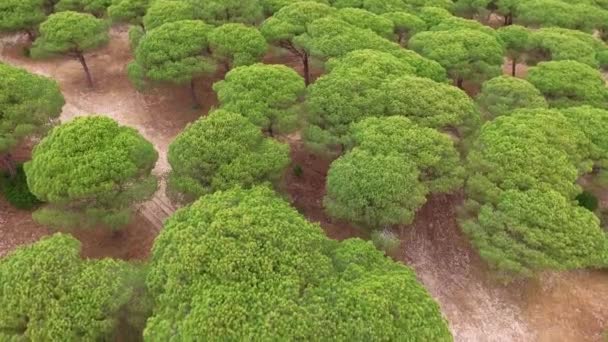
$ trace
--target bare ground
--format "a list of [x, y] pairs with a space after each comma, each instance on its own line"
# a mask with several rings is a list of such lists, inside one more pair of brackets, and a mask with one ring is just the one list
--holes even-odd
[[[608, 273], [596, 271], [580, 271], [544, 274], [537, 280], [502, 286], [491, 278], [487, 269], [459, 230], [455, 218], [455, 210], [462, 200], [462, 194], [431, 196], [426, 205], [420, 210], [414, 223], [401, 231], [402, 246], [396, 258], [413, 267], [426, 287], [439, 302], [457, 341], [600, 341], [602, 329], [608, 327]], [[89, 56], [89, 63], [97, 83], [94, 90], [87, 89], [80, 65], [74, 60], [31, 61], [23, 56], [19, 38], [9, 37], [0, 40], [0, 60], [24, 67], [31, 71], [50, 76], [58, 80], [68, 103], [64, 109], [61, 120], [69, 120], [75, 116], [96, 113], [110, 116], [122, 123], [136, 128], [155, 145], [161, 156], [154, 173], [161, 176], [167, 171], [166, 153], [169, 142], [190, 122], [206, 112], [217, 103], [210, 85], [222, 75], [198, 81], [199, 97], [204, 100], [203, 109], [192, 110], [187, 88], [165, 87], [153, 89], [144, 94], [135, 91], [125, 76], [125, 67], [131, 57], [124, 28], [114, 28], [109, 46]], [[327, 170], [331, 161], [317, 157], [304, 150], [298, 138], [291, 141], [293, 165], [300, 165], [304, 171], [300, 178], [291, 172], [287, 172], [285, 188], [295, 207], [312, 221], [319, 222], [330, 237], [340, 239], [367, 235], [343, 222], [333, 221], [325, 215], [322, 206]], [[128, 259], [146, 259], [156, 233], [148, 220], [162, 220], [166, 213], [158, 214], [160, 210], [172, 211], [160, 190], [149, 209], [142, 208], [142, 212], [154, 212], [163, 217], [139, 219], [117, 236], [103, 231], [78, 232], [74, 234], [83, 242], [84, 255], [90, 257], [110, 256]], [[15, 210], [0, 199], [0, 256], [22, 244], [33, 242], [50, 231], [32, 222], [30, 213]], [[266, 63], [286, 63], [300, 70], [297, 61], [285, 56], [278, 57], [268, 56]], [[479, 89], [468, 89], [473, 94]], [[524, 67], [517, 72], [526, 73]]]

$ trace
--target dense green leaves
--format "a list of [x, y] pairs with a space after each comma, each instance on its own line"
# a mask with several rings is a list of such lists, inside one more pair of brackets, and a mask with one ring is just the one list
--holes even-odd
[[272, 135], [277, 132], [286, 132], [296, 128], [298, 123], [299, 101], [305, 90], [304, 80], [293, 69], [282, 65], [274, 65], [256, 64], [250, 66], [238, 67], [232, 70], [226, 75], [225, 79], [214, 84], [213, 88], [217, 93], [220, 105], [226, 110], [241, 114], [246, 117], [254, 124], [266, 130]]
[[24, 70], [0, 63], [0, 154], [8, 152], [25, 137], [46, 132], [58, 117], [65, 102], [57, 83], [45, 77], [31, 74]]
[[148, 340], [173, 338], [191, 340], [219, 339], [284, 340], [374, 340], [406, 338], [415, 341], [450, 341], [451, 337], [437, 305], [419, 283], [410, 269], [385, 258], [370, 244], [357, 239], [340, 242], [327, 239], [318, 226], [310, 223], [267, 188], [258, 187], [250, 190], [235, 189], [206, 196], [189, 207], [178, 212], [169, 220], [155, 243], [151, 268], [147, 281], [155, 300], [154, 314], [149, 320], [143, 336]]
[[96, 18], [89, 14], [67, 11], [50, 15], [47, 20], [40, 25], [40, 36], [34, 43], [31, 50], [32, 57], [44, 57], [48, 55], [65, 54], [80, 54], [99, 47], [107, 43], [109, 39], [107, 31], [108, 27], [104, 21]]
[[195, 17], [214, 25], [219, 25], [230, 22], [236, 22], [250, 24], [254, 24], [260, 21], [263, 17], [263, 7], [260, 0], [181, 0], [193, 4]]
[[333, 217], [350, 221], [360, 226], [371, 229], [381, 229], [391, 225], [411, 223], [417, 209], [425, 203], [428, 190], [419, 180], [419, 173], [415, 165], [398, 154], [372, 154], [367, 151], [356, 149], [334, 161], [330, 167], [327, 178], [327, 192], [323, 202], [328, 213]]
[[151, 4], [143, 18], [143, 24], [146, 30], [151, 30], [160, 26], [163, 24], [184, 20], [190, 20], [194, 19], [193, 6], [189, 3], [177, 0], [157, 0]]
[[581, 130], [591, 142], [594, 146], [592, 154], [592, 159], [598, 162], [599, 166], [604, 167], [608, 166], [608, 136], [606, 133], [608, 130], [608, 111], [588, 106], [583, 106], [581, 107], [575, 107], [565, 108], [561, 110], [563, 114], [571, 123], [574, 126]]
[[606, 48], [602, 41], [588, 34], [579, 31], [557, 28], [544, 28], [532, 32], [530, 36], [527, 60], [528, 64], [533, 64], [539, 61], [554, 60], [574, 60], [591, 66], [597, 68], [599, 64], [598, 54], [606, 50]]
[[333, 15], [348, 23], [361, 28], [368, 29], [385, 38], [391, 38], [393, 32], [394, 26], [391, 20], [362, 9], [352, 8], [342, 8]]
[[81, 117], [53, 129], [51, 133], [38, 144], [32, 153], [32, 160], [24, 165], [30, 189], [40, 199], [49, 203], [48, 207], [39, 210], [34, 216], [39, 221], [56, 227], [85, 226], [101, 224], [115, 228], [128, 222], [130, 205], [148, 198], [156, 189], [156, 180], [150, 173], [156, 162], [158, 156], [152, 145], [148, 142], [134, 129], [118, 125], [114, 120], [104, 117], [94, 116], [92, 117]]
[[66, 235], [57, 234], [31, 245], [22, 247], [0, 259], [0, 340], [7, 341], [30, 340], [34, 341], [103, 340], [111, 340], [118, 326], [121, 309], [128, 301], [133, 291], [131, 284], [132, 267], [123, 262], [109, 259], [99, 260], [81, 260], [79, 253], [80, 247], [78, 241]]
[[261, 59], [267, 51], [267, 44], [263, 35], [255, 28], [246, 26], [242, 24], [234, 23], [223, 25], [214, 29], [209, 34], [209, 44], [213, 54], [217, 58], [228, 68], [253, 64]]
[[108, 8], [108, 14], [113, 22], [125, 22], [135, 24], [141, 24], [142, 19], [145, 14], [149, 4], [150, 0], [113, 0], [111, 5]]
[[0, 31], [17, 31], [26, 30], [32, 33], [39, 23], [45, 20], [46, 16], [43, 5], [43, 0], [4, 0], [0, 2]]
[[97, 17], [101, 17], [105, 15], [107, 9], [111, 4], [113, 0], [60, 0], [56, 3], [54, 8], [56, 12], [65, 11], [69, 11], [84, 12], [92, 14]]
[[605, 85], [605, 81], [599, 71], [587, 65], [575, 61], [568, 60], [564, 61], [558, 61], [544, 62], [535, 67], [529, 69], [527, 80], [540, 90], [552, 107], [564, 107], [584, 105], [586, 104], [604, 108], [607, 107], [608, 91]]
[[423, 20], [416, 16], [412, 14], [405, 12], [391, 12], [381, 15], [390, 20], [393, 24], [393, 32], [395, 36], [394, 39], [400, 44], [405, 44], [413, 35], [426, 29], [426, 24]]
[[578, 2], [572, 2], [556, 0], [529, 0], [521, 1], [517, 6], [517, 22], [527, 26], [558, 27], [580, 30], [590, 32], [596, 27], [600, 25], [606, 18], [605, 12], [594, 6]]
[[517, 25], [508, 25], [497, 30], [497, 35], [506, 50], [506, 56], [511, 59], [512, 66], [511, 67], [511, 75], [516, 76], [516, 66], [520, 61], [529, 48], [530, 32], [527, 28]]
[[215, 63], [210, 57], [204, 54], [208, 47], [208, 34], [212, 29], [202, 21], [190, 20], [185, 20], [165, 24], [147, 33], [140, 41], [135, 52], [135, 60], [128, 67], [129, 76], [136, 85], [148, 80], [156, 82], [167, 82], [182, 84], [192, 81], [196, 77], [215, 71]]
[[599, 225], [599, 220], [591, 211], [573, 204], [559, 193], [551, 190], [545, 191], [536, 190], [522, 191], [509, 190], [503, 193], [495, 206], [489, 204], [482, 207], [476, 222], [470, 221], [465, 223], [463, 227], [482, 257], [493, 267], [507, 274], [531, 275], [536, 271], [546, 269], [563, 270], [588, 267], [604, 267], [608, 265], [608, 237]]
[[203, 195], [219, 190], [228, 189], [237, 185], [247, 187], [265, 182], [270, 182], [278, 180], [289, 161], [289, 150], [287, 146], [265, 137], [259, 129], [243, 116], [222, 110], [217, 110], [205, 118], [200, 119], [186, 128], [174, 141], [169, 148], [168, 160], [173, 168], [168, 182], [172, 191], [182, 193], [187, 201], [192, 201]]
[[420, 172], [419, 180], [425, 184], [431, 192], [448, 192], [459, 188], [463, 185], [464, 169], [461, 165], [460, 157], [455, 148], [454, 143], [450, 137], [433, 129], [419, 126], [404, 117], [393, 116], [382, 118], [369, 118], [355, 124], [351, 128], [349, 135], [350, 144], [358, 149], [367, 151], [376, 155], [380, 154], [384, 155], [397, 154], [412, 163]]
[[480, 93], [477, 97], [477, 102], [479, 106], [489, 119], [502, 115], [507, 114], [517, 109], [528, 108], [532, 109], [537, 108], [548, 108], [547, 102], [538, 89], [528, 82], [522, 79], [508, 76], [499, 76], [484, 83]]
[[452, 79], [461, 87], [463, 79], [478, 82], [500, 75], [503, 62], [503, 47], [495, 37], [478, 30], [465, 29], [440, 31], [417, 33], [409, 42], [408, 46], [423, 56], [436, 61], [444, 67]]

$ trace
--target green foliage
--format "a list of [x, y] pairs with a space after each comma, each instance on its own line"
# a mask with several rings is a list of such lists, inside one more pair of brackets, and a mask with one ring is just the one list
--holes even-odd
[[105, 15], [107, 9], [111, 4], [113, 0], [60, 0], [56, 3], [54, 8], [56, 12], [67, 11], [84, 12], [89, 13], [97, 17], [101, 17]]
[[446, 69], [450, 77], [456, 81], [468, 80], [479, 82], [492, 78], [501, 74], [501, 69], [503, 62], [503, 47], [495, 37], [478, 30], [463, 29], [452, 31], [442, 31], [422, 32], [415, 35], [409, 42], [408, 47], [425, 57], [436, 61]]
[[202, 75], [211, 73], [215, 71], [215, 64], [211, 58], [205, 54], [208, 48], [208, 34], [212, 29], [202, 21], [190, 20], [185, 20], [165, 24], [147, 33], [140, 41], [135, 52], [135, 60], [129, 66], [129, 75], [132, 81], [137, 84], [147, 80], [155, 82], [168, 82], [178, 84], [188, 83], [193, 79]]
[[169, 180], [171, 191], [181, 193], [186, 201], [193, 201], [206, 194], [236, 186], [250, 187], [265, 182], [272, 182], [278, 180], [289, 163], [289, 150], [288, 146], [271, 139], [265, 138], [258, 128], [241, 115], [222, 110], [218, 110], [188, 126], [170, 145], [168, 157], [172, 170]]
[[56, 227], [70, 228], [75, 222], [80, 226], [107, 225], [113, 228], [117, 228], [128, 219], [128, 210], [132, 204], [145, 200], [155, 192], [157, 184], [156, 178], [150, 174], [158, 157], [154, 147], [132, 128], [120, 126], [110, 118], [95, 116], [91, 117], [81, 117], [57, 127], [34, 148], [32, 160], [23, 165], [30, 190], [41, 200], [49, 203], [49, 207], [41, 210], [37, 218], [46, 224]]
[[264, 9], [264, 12], [268, 18], [274, 15], [281, 9], [296, 3], [303, 2], [313, 2], [320, 3], [328, 5], [330, 3], [326, 0], [261, 0], [262, 5]]
[[144, 37], [145, 33], [144, 29], [140, 26], [134, 26], [134, 25], [129, 27], [128, 35], [129, 41], [129, 45], [132, 52], [135, 52], [139, 43], [143, 37]]
[[110, 259], [96, 260], [85, 260], [80, 258], [80, 246], [78, 241], [66, 235], [57, 234], [30, 245], [21, 247], [0, 260], [0, 321], [2, 325], [0, 332], [0, 340], [7, 341], [31, 340], [36, 341], [112, 340], [119, 323], [121, 309], [128, 301], [133, 291], [130, 285], [133, 269], [130, 265], [124, 262]]
[[398, 11], [402, 11], [408, 9], [408, 7], [403, 0], [330, 0], [333, 6], [337, 8], [356, 8], [365, 10], [374, 13], [378, 14], [382, 14], [387, 12]]
[[256, 64], [250, 66], [238, 67], [232, 70], [226, 75], [224, 80], [214, 84], [213, 88], [217, 93], [220, 105], [225, 110], [241, 114], [246, 117], [255, 125], [267, 130], [271, 135], [277, 132], [287, 132], [297, 127], [299, 108], [298, 104], [305, 89], [304, 80], [292, 69], [283, 65], [276, 65]]
[[49, 16], [47, 20], [40, 25], [40, 35], [33, 44], [31, 51], [31, 56], [35, 58], [41, 58], [52, 55], [75, 53], [83, 53], [100, 47], [106, 44], [109, 40], [107, 23], [101, 19], [97, 19], [90, 14], [67, 11], [53, 14]]
[[530, 68], [527, 76], [527, 80], [540, 90], [552, 107], [565, 107], [585, 105], [586, 104], [598, 107], [604, 108], [608, 107], [607, 99], [608, 95], [604, 80], [599, 71], [587, 65], [574, 61], [567, 60], [565, 61], [558, 61], [544, 62], [540, 63], [535, 67]]
[[324, 4], [310, 1], [299, 1], [282, 8], [271, 17], [264, 21], [260, 29], [262, 33], [269, 42], [278, 44], [290, 42], [294, 43], [294, 38], [306, 33], [306, 26], [316, 20], [327, 16], [336, 11], [335, 9]]
[[349, 135], [350, 144], [358, 149], [367, 151], [375, 155], [382, 155], [397, 154], [415, 165], [420, 173], [420, 181], [426, 185], [431, 192], [447, 192], [455, 190], [463, 186], [464, 170], [461, 164], [460, 157], [454, 146], [452, 139], [448, 136], [432, 129], [416, 125], [406, 118], [395, 116], [381, 118], [368, 118], [352, 125]]
[[581, 194], [577, 195], [576, 199], [580, 206], [585, 208], [590, 211], [593, 212], [598, 208], [599, 202], [597, 197], [592, 193], [587, 191], [583, 191]]
[[4, 0], [0, 2], [0, 32], [5, 31], [11, 32], [25, 30], [33, 31], [46, 17], [43, 4], [43, 0]]
[[[517, 25], [511, 25], [502, 27], [497, 30], [497, 36], [502, 43], [506, 51], [506, 56], [511, 59], [514, 64], [520, 62], [522, 58], [529, 48], [530, 32], [527, 28]], [[513, 71], [511, 76], [515, 76]]]
[[26, 177], [22, 167], [18, 166], [16, 169], [16, 174], [13, 178], [8, 174], [0, 174], [0, 193], [2, 193], [7, 201], [13, 206], [19, 209], [29, 210], [37, 206], [41, 203], [30, 191], [27, 185]]
[[392, 21], [382, 16], [380, 16], [366, 10], [355, 8], [342, 8], [333, 15], [350, 24], [361, 28], [368, 29], [385, 38], [391, 38], [393, 34], [394, 28]]
[[124, 22], [134, 24], [142, 24], [142, 19], [146, 13], [150, 0], [113, 0], [111, 5], [108, 8], [108, 14], [110, 18], [113, 22]]
[[195, 17], [213, 25], [220, 25], [225, 23], [234, 22], [249, 24], [255, 24], [263, 19], [263, 8], [261, 0], [181, 0], [193, 4]]
[[8, 152], [26, 137], [31, 136], [41, 135], [51, 128], [60, 114], [65, 101], [57, 83], [53, 80], [42, 76], [31, 74], [25, 70], [0, 63], [0, 155]]
[[479, 106], [486, 115], [488, 119], [492, 119], [498, 116], [504, 115], [515, 110], [529, 108], [529, 109], [542, 108], [548, 108], [547, 102], [538, 89], [537, 89], [530, 83], [522, 79], [509, 76], [500, 76], [484, 82], [481, 91], [476, 100]]
[[157, 0], [152, 2], [143, 18], [143, 25], [148, 31], [158, 27], [164, 24], [184, 20], [190, 20], [194, 19], [194, 7], [190, 4], [186, 2], [178, 0]]
[[468, 221], [463, 224], [463, 229], [469, 236], [483, 259], [506, 276], [517, 275], [530, 276], [537, 271], [546, 269], [563, 270], [587, 267], [605, 267], [608, 263], [608, 237], [599, 226], [599, 219], [587, 209], [572, 205], [570, 201], [554, 190], [545, 191], [539, 190], [517, 191], [511, 190], [502, 193], [496, 205], [487, 204], [482, 207], [476, 221]]
[[420, 175], [415, 164], [397, 154], [374, 155], [366, 151], [355, 148], [350, 152], [333, 162], [328, 172], [327, 179], [327, 192], [324, 199], [324, 205], [330, 216], [340, 219], [345, 219], [357, 225], [370, 229], [382, 229], [391, 225], [408, 224], [413, 221], [416, 210], [425, 203], [428, 190], [419, 180]]
[[327, 239], [319, 226], [309, 222], [267, 188], [257, 187], [249, 190], [236, 189], [205, 196], [191, 206], [179, 211], [168, 221], [155, 243], [147, 284], [155, 301], [154, 315], [149, 319], [144, 335], [144, 339], [155, 340], [177, 339], [194, 340], [218, 339], [223, 340], [328, 340], [349, 341], [361, 339], [384, 340], [451, 341], [451, 336], [437, 304], [420, 284], [411, 270], [384, 257], [371, 244], [357, 239], [340, 242]]
[[493, 29], [480, 23], [479, 21], [474, 20], [470, 20], [458, 17], [452, 16], [444, 19], [436, 25], [430, 26], [430, 31], [444, 31], [467, 30], [476, 30], [491, 36], [496, 36], [496, 31]]
[[582, 131], [591, 142], [594, 147], [592, 154], [592, 159], [597, 162], [598, 166], [603, 168], [608, 167], [608, 136], [606, 133], [608, 130], [608, 111], [601, 109], [588, 106], [584, 106], [580, 107], [575, 107], [565, 108], [561, 110], [563, 114], [570, 122], [574, 126]]
[[381, 230], [383, 231], [376, 230], [371, 233], [371, 239], [374, 245], [378, 250], [383, 251], [387, 255], [391, 255], [397, 252], [398, 249], [401, 242], [398, 237], [392, 232], [388, 230]]
[[234, 23], [223, 25], [212, 30], [209, 34], [209, 44], [214, 56], [230, 68], [238, 66], [250, 65], [255, 63], [262, 59], [268, 48], [265, 38], [256, 28], [243, 25], [243, 24]]
[[534, 64], [540, 61], [553, 60], [574, 60], [591, 66], [597, 68], [599, 64], [597, 53], [607, 49], [602, 42], [590, 35], [577, 31], [558, 28], [544, 28], [534, 31], [530, 34], [529, 49], [527, 56], [527, 64]]
[[578, 2], [572, 2], [556, 0], [529, 0], [521, 1], [517, 6], [517, 21], [523, 25], [537, 27], [559, 27], [580, 30], [590, 32], [606, 20], [606, 13], [595, 6]]
[[405, 12], [391, 12], [381, 15], [390, 20], [393, 24], [393, 29], [394, 39], [397, 43], [402, 44], [406, 43], [413, 35], [426, 29], [426, 24], [423, 20], [416, 16], [412, 14]]
[[447, 10], [443, 8], [430, 6], [425, 6], [416, 11], [415, 14], [427, 24], [427, 27], [432, 27], [438, 25], [442, 21], [454, 16]]

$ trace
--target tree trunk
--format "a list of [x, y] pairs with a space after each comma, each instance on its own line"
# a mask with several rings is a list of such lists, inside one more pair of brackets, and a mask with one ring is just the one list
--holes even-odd
[[94, 84], [93, 85], [93, 80], [89, 69], [84, 56], [81, 52], [78, 52], [77, 57], [77, 58], [81, 64], [84, 70], [86, 75], [87, 81], [89, 88], [93, 88]]
[[15, 177], [16, 175], [16, 168], [15, 163], [11, 154], [12, 153], [7, 153], [1, 158], [2, 163], [8, 172], [11, 179]]
[[454, 82], [457, 87], [461, 89], [463, 89], [463, 84], [464, 80], [460, 77], [458, 77]]
[[200, 104], [197, 96], [195, 84], [195, 80], [193, 78], [190, 83], [191, 98], [192, 98], [194, 108], [199, 108], [200, 106]]
[[516, 75], [517, 59], [513, 58], [512, 61], [512, 76], [515, 77]]
[[510, 13], [505, 16], [505, 26], [508, 26], [513, 24], [513, 15], [514, 14]]
[[270, 122], [268, 129], [268, 133], [270, 137], [274, 137], [273, 122]]
[[401, 31], [398, 35], [398, 39], [397, 41], [399, 45], [402, 45], [404, 38], [404, 33], [402, 32]]
[[307, 52], [304, 52], [302, 58], [304, 70], [305, 85], [308, 86], [310, 83], [310, 78], [309, 61], [309, 57]]
[[33, 30], [28, 29], [24, 31], [26, 32], [26, 33], [30, 42], [34, 42], [34, 41], [36, 38], [36, 36]]

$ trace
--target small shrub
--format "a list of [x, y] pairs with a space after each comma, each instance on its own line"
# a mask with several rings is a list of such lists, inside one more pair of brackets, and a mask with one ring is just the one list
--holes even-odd
[[581, 207], [583, 207], [593, 212], [594, 211], [598, 208], [598, 200], [596, 196], [589, 192], [588, 191], [584, 191], [576, 197], [576, 199]]
[[295, 166], [294, 164], [293, 171], [294, 175], [299, 178], [302, 177], [303, 173], [303, 171], [302, 167], [298, 164], [296, 164]]
[[0, 174], [0, 191], [9, 203], [16, 208], [27, 210], [32, 209], [42, 203], [31, 193], [28, 187], [25, 174], [21, 165], [20, 164], [17, 168], [15, 177], [11, 179], [8, 174]]
[[372, 241], [376, 248], [382, 251], [387, 255], [393, 254], [397, 251], [400, 244], [399, 238], [392, 232], [388, 230], [381, 231], [376, 231], [372, 232], [371, 237]]

